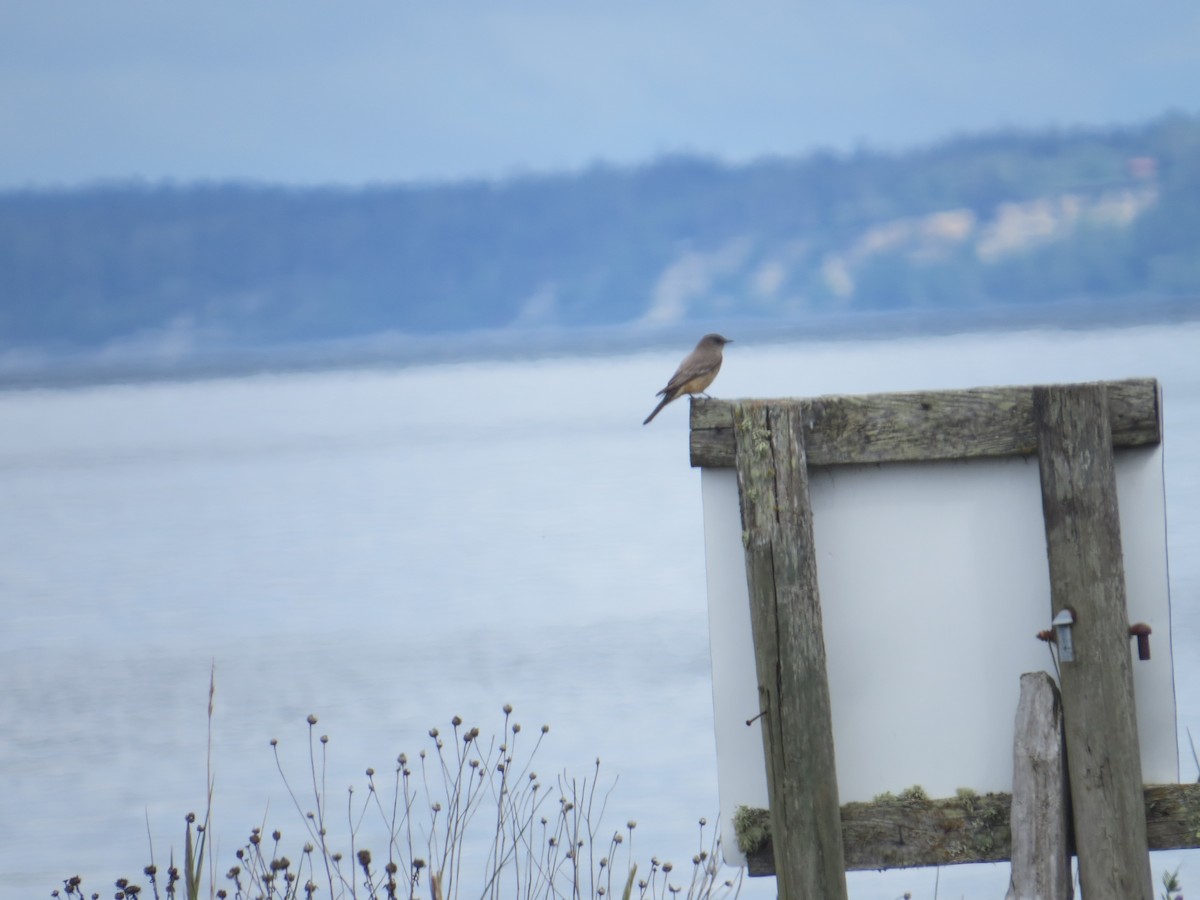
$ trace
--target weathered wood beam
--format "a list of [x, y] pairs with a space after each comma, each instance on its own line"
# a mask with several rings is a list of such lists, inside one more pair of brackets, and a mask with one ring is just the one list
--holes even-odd
[[1062, 706], [1058, 689], [1048, 672], [1034, 672], [1022, 674], [1014, 732], [1013, 799], [1010, 819], [1012, 836], [1010, 885], [1005, 900], [1071, 900], [1073, 893], [1071, 878], [1070, 800], [1064, 744]]
[[1153, 886], [1142, 807], [1141, 761], [1136, 716], [1116, 480], [1106, 387], [1102, 384], [1037, 387], [1033, 399], [1050, 579], [1052, 616], [1069, 609], [1073, 614], [1074, 661], [1060, 656], [1060, 682], [1081, 890], [1088, 900], [1153, 900]]
[[[690, 447], [692, 467], [733, 467], [734, 459], [733, 409], [736, 403], [758, 403], [799, 409], [809, 466], [823, 466], [965, 459], [1035, 454], [1037, 446], [1033, 412], [1033, 387], [1026, 386], [864, 395], [754, 401], [731, 401], [697, 398], [692, 399]], [[1161, 443], [1162, 435], [1158, 383], [1152, 378], [1105, 382], [1114, 447], [1131, 447]]]
[[736, 465], [745, 544], [746, 570], [756, 662], [773, 833], [788, 836], [778, 849], [778, 889], [781, 900], [819, 897], [836, 900], [847, 898], [822, 618], [818, 591], [812, 515], [801, 424], [795, 409], [770, 410], [758, 404], [735, 405], [733, 421], [737, 437]]
[[[1011, 858], [1011, 795], [1004, 793], [968, 794], [952, 798], [929, 800], [916, 790], [868, 803], [847, 803], [840, 808], [847, 870], [868, 870], [1006, 861]], [[1150, 851], [1200, 848], [1200, 784], [1148, 785], [1143, 790], [1147, 840]], [[768, 814], [764, 811], [750, 811], [761, 818], [764, 834], [754, 846], [744, 848], [751, 876], [775, 875]]]

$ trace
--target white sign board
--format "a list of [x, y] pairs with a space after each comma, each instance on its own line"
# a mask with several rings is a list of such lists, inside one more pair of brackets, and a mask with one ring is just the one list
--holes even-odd
[[[1054, 669], [1049, 647], [1034, 636], [1051, 625], [1051, 600], [1037, 458], [841, 467], [809, 470], [819, 587], [824, 626], [840, 802], [865, 801], [919, 784], [930, 797], [951, 797], [960, 786], [980, 792], [1011, 791], [1014, 722], [1021, 673]], [[769, 806], [760, 723], [745, 725], [759, 710], [736, 476], [732, 468], [704, 468], [702, 482], [720, 803], [725, 853], [731, 863], [744, 864], [732, 828], [738, 806]], [[1178, 771], [1161, 446], [1115, 451], [1117, 483], [1130, 621], [1151, 625], [1151, 661], [1138, 661], [1131, 645], [1144, 782], [1176, 783]]]

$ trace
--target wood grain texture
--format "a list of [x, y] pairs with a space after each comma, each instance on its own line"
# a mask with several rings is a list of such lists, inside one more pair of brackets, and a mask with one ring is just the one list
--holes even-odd
[[[847, 869], [854, 870], [950, 865], [959, 863], [1002, 862], [1011, 859], [1011, 796], [1003, 792], [929, 800], [890, 797], [869, 803], [843, 804], [841, 814]], [[1200, 848], [1200, 784], [1147, 785], [1143, 792], [1146, 827], [1151, 851]], [[775, 874], [770, 835], [747, 853], [748, 871], [753, 877]]]
[[[692, 399], [690, 444], [691, 466], [733, 467], [734, 461], [733, 404], [755, 403], [799, 409], [809, 466], [823, 466], [984, 458], [1034, 454], [1038, 448], [1033, 415], [1033, 386], [937, 391], [743, 401], [728, 401], [699, 398]], [[1160, 443], [1162, 434], [1158, 384], [1153, 378], [1105, 382], [1114, 447], [1129, 447]]]
[[[849, 803], [842, 806], [841, 815], [847, 870], [858, 871], [1004, 861], [1010, 856], [1010, 823], [1011, 795], [1004, 793], [973, 794], [962, 797], [931, 799], [906, 793], [866, 803]], [[748, 872], [751, 876], [775, 875], [772, 844], [769, 837], [767, 842], [747, 854]]]
[[761, 723], [767, 767], [772, 833], [787, 835], [787, 841], [778, 848], [777, 875], [780, 898], [843, 898], [847, 896], [822, 619], [818, 590], [808, 478], [801, 424], [795, 408], [771, 410], [755, 403], [735, 406], [733, 421], [737, 436], [736, 465], [743, 527], [752, 630], [762, 710]]
[[1075, 834], [1082, 892], [1090, 900], [1151, 900], [1153, 893], [1142, 797], [1142, 784], [1116, 482], [1106, 386], [1096, 384], [1038, 387], [1033, 393], [1053, 615], [1068, 607], [1074, 611], [1075, 661], [1060, 663], [1060, 679]]
[[1010, 886], [1005, 900], [1069, 900], [1073, 895], [1071, 880], [1070, 804], [1064, 743], [1061, 702], [1057, 686], [1047, 672], [1022, 674], [1014, 734], [1014, 768], [1010, 833], [1012, 837]]

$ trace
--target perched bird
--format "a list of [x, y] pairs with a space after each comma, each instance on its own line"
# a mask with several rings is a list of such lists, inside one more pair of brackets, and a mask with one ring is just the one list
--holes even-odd
[[648, 424], [666, 405], [684, 394], [703, 394], [719, 372], [723, 358], [723, 346], [732, 341], [719, 334], [713, 333], [704, 336], [693, 350], [682, 362], [664, 389], [657, 393], [663, 398], [642, 424]]

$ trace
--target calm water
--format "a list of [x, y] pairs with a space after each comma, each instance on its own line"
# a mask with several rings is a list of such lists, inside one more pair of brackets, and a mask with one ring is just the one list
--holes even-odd
[[[183, 814], [203, 808], [208, 673], [215, 662], [215, 827], [222, 871], [251, 828], [264, 819], [300, 843], [302, 827], [275, 770], [268, 741], [278, 737], [288, 771], [303, 777], [309, 712], [329, 737], [331, 793], [363, 782], [367, 765], [388, 773], [398, 752], [414, 753], [455, 714], [492, 734], [507, 701], [527, 730], [552, 725], [536, 766], [546, 781], [555, 770], [585, 776], [597, 756], [616, 787], [608, 803], [606, 831], [638, 819], [638, 854], [686, 863], [695, 849], [695, 821], [716, 811], [699, 478], [688, 466], [686, 404], [671, 406], [648, 428], [639, 424], [686, 346], [670, 353], [243, 377], [194, 382], [0, 392], [0, 898], [44, 896], [72, 873], [105, 896], [118, 874], [138, 875], [147, 860], [147, 817], [160, 865], [181, 839]], [[1177, 693], [1185, 778], [1195, 777], [1185, 727], [1200, 737], [1200, 461], [1200, 326], [1177, 325], [1090, 332], [1032, 332], [796, 345], [733, 344], [713, 393], [719, 396], [801, 395], [1154, 375], [1165, 389], [1166, 460]], [[850, 876], [854, 898], [940, 897], [1001, 897], [1008, 882], [1005, 865]], [[1200, 884], [1200, 856], [1180, 853], [1155, 856], [1155, 873], [1182, 862], [1185, 887]], [[751, 882], [743, 897], [774, 897], [770, 879]]]

